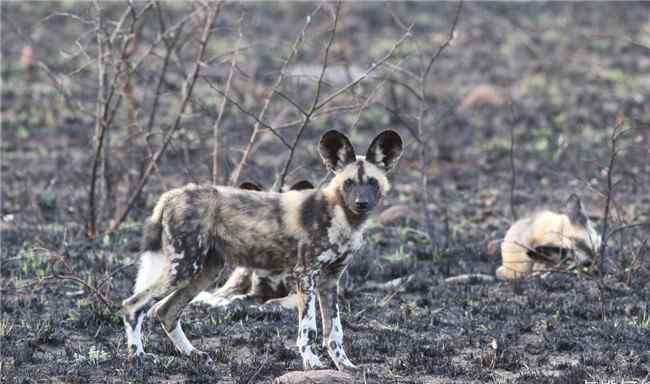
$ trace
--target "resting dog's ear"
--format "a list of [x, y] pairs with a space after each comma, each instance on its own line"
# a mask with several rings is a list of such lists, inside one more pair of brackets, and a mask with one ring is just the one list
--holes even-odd
[[289, 189], [290, 190], [304, 190], [313, 189], [315, 188], [313, 184], [307, 180], [301, 180], [292, 185]]
[[242, 182], [239, 186], [240, 189], [246, 190], [259, 191], [263, 191], [263, 189], [259, 184], [249, 181], [244, 181], [246, 182]]
[[565, 212], [569, 218], [572, 224], [586, 226], [588, 222], [588, 218], [585, 212], [580, 199], [576, 194], [571, 194], [567, 201]]
[[343, 134], [335, 130], [330, 130], [321, 137], [319, 145], [319, 152], [324, 163], [328, 169], [336, 173], [348, 164], [352, 163], [357, 159], [352, 145], [347, 137]]
[[396, 166], [403, 151], [403, 142], [400, 136], [397, 132], [391, 130], [387, 130], [382, 132], [377, 136], [373, 140], [368, 149], [366, 155], [366, 160], [376, 165], [382, 169], [387, 173], [391, 171]]

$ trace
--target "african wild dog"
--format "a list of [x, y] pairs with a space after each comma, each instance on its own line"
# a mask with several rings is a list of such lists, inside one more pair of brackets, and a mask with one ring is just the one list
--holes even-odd
[[[292, 286], [290, 279], [292, 273], [290, 268], [282, 271], [258, 270], [241, 267], [237, 267], [232, 272], [226, 282], [212, 293], [202, 292], [191, 302], [193, 303], [224, 307], [235, 301], [239, 301], [243, 303], [262, 304], [279, 304], [288, 308], [296, 306], [296, 294], [291, 292]], [[306, 190], [315, 188], [313, 184], [306, 180], [300, 180], [285, 190]], [[247, 181], [240, 184], [238, 188], [260, 192], [264, 190], [258, 183]]]
[[578, 195], [572, 194], [569, 198], [563, 214], [546, 210], [516, 221], [507, 232], [501, 246], [502, 265], [496, 271], [497, 278], [510, 280], [525, 277], [534, 272], [543, 271], [567, 263], [571, 263], [577, 266], [584, 266], [590, 263], [600, 247], [602, 240], [585, 213]]
[[[321, 189], [294, 191], [283, 193], [247, 191], [235, 188], [191, 185], [173, 190], [162, 195], [144, 229], [143, 243], [144, 249], [133, 295], [122, 303], [129, 350], [139, 355], [144, 353], [140, 337], [142, 321], [147, 313], [160, 320], [164, 330], [180, 352], [209, 360], [207, 353], [196, 350], [186, 337], [179, 322], [179, 317], [187, 303], [213, 282], [226, 262], [258, 270], [282, 271], [292, 269], [297, 291], [299, 325], [297, 342], [305, 370], [324, 366], [315, 352], [316, 332], [316, 295], [319, 299], [323, 326], [323, 342], [331, 358], [339, 369], [355, 369], [343, 350], [343, 336], [337, 296], [339, 278], [363, 242], [363, 233], [367, 219], [389, 188], [387, 173], [395, 167], [401, 155], [403, 144], [400, 136], [395, 131], [384, 131], [373, 140], [365, 156], [356, 156], [348, 137], [336, 131], [329, 131], [320, 138], [319, 151], [327, 168], [335, 174], [329, 183]], [[160, 299], [146, 314], [144, 307], [154, 299]]]

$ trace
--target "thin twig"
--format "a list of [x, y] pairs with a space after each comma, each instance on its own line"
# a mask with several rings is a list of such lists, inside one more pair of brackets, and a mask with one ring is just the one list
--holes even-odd
[[230, 185], [235, 185], [239, 180], [242, 171], [246, 165], [249, 157], [250, 157], [252, 149], [260, 130], [260, 123], [263, 119], [270, 104], [276, 89], [278, 89], [282, 83], [286, 74], [287, 68], [297, 53], [304, 39], [305, 33], [311, 22], [312, 17], [316, 15], [320, 10], [324, 4], [320, 3], [316, 8], [307, 18], [305, 23], [301, 31], [294, 42], [290, 53], [285, 60], [282, 66], [279, 74], [264, 102], [262, 109], [259, 114], [248, 142], [245, 148], [242, 158], [231, 175], [229, 182]]
[[515, 203], [514, 199], [516, 184], [516, 178], [515, 155], [515, 128], [514, 107], [512, 99], [510, 102], [510, 112], [511, 116], [510, 127], [510, 145], [509, 152], [511, 173], [510, 194], [510, 209], [513, 222], [516, 221], [518, 217], [515, 207]]
[[218, 184], [219, 178], [219, 154], [221, 149], [219, 129], [228, 99], [227, 95], [229, 94], [233, 75], [236, 67], [237, 58], [243, 35], [242, 28], [244, 15], [243, 12], [239, 20], [238, 37], [233, 55], [232, 56], [230, 68], [227, 79], [224, 94], [225, 94], [219, 108], [218, 116], [213, 126], [213, 138], [214, 142], [213, 154], [213, 158], [212, 181], [214, 185]]
[[[437, 59], [442, 53], [451, 43], [454, 37], [455, 31], [463, 4], [463, 0], [460, 0], [457, 7], [453, 22], [446, 40], [438, 49], [436, 53], [431, 57], [425, 70], [422, 76], [422, 82], [426, 82], [428, 76], [433, 65]], [[424, 92], [422, 92], [422, 99], [426, 99], [426, 96]]]
[[426, 67], [421, 73], [419, 81], [419, 113], [417, 121], [417, 131], [420, 142], [420, 151], [419, 155], [420, 159], [421, 187], [423, 195], [422, 201], [424, 217], [428, 234], [431, 239], [435, 238], [433, 226], [433, 219], [428, 208], [430, 201], [430, 197], [428, 189], [428, 179], [426, 171], [428, 162], [427, 155], [429, 149], [424, 138], [424, 119], [428, 109], [426, 90], [427, 80], [434, 63], [446, 48], [450, 45], [453, 38], [463, 4], [462, 0], [458, 4], [455, 15], [446, 40], [429, 59]]
[[105, 88], [106, 78], [104, 56], [104, 40], [102, 34], [103, 25], [102, 10], [97, 1], [96, 4], [97, 12], [96, 31], [98, 50], [98, 58], [97, 63], [98, 67], [98, 90], [96, 106], [95, 145], [95, 151], [92, 164], [88, 208], [89, 219], [88, 226], [88, 235], [94, 239], [96, 232], [95, 201], [95, 192], [97, 175], [106, 127], [104, 116], [106, 107], [105, 100]]
[[[275, 136], [288, 148], [290, 148], [290, 144], [278, 133], [276, 129], [269, 124], [263, 121], [254, 114], [242, 106], [242, 104], [228, 95], [213, 84], [206, 76], [201, 76], [202, 80], [205, 80], [209, 87], [218, 93], [243, 113], [248, 116], [252, 118], [255, 122], [271, 132]], [[301, 120], [294, 123], [294, 125], [298, 124]]]
[[179, 127], [185, 110], [187, 106], [200, 71], [201, 64], [204, 57], [212, 26], [221, 9], [222, 3], [220, 1], [216, 7], [211, 7], [208, 13], [200, 41], [200, 48], [192, 70], [190, 74], [186, 79], [183, 87], [186, 91], [179, 109], [176, 114], [174, 122], [171, 128], [167, 131], [161, 147], [151, 160], [145, 172], [125, 207], [106, 233], [111, 233], [117, 230], [128, 214], [147, 182], [148, 178], [154, 169], [156, 164], [168, 146], [174, 134]]
[[328, 42], [326, 46], [320, 75], [316, 87], [315, 95], [309, 112], [302, 111], [304, 115], [304, 120], [291, 146], [289, 154], [279, 178], [277, 186], [278, 191], [282, 189], [297, 147], [302, 135], [310, 121], [311, 117], [316, 110], [320, 97], [324, 76], [327, 70], [329, 61], [329, 53], [334, 41], [338, 24], [341, 2], [337, 1], [334, 13], [333, 28]]
[[89, 284], [81, 278], [75, 275], [60, 275], [55, 273], [50, 276], [46, 276], [43, 280], [48, 279], [65, 280], [74, 282], [80, 285], [93, 294], [102, 301], [102, 303], [112, 310], [116, 310], [117, 306], [111, 300], [107, 298], [100, 292], [96, 288]]
[[323, 64], [317, 85], [316, 93], [314, 100], [310, 109], [304, 117], [290, 150], [289, 156], [280, 174], [278, 187], [282, 187], [287, 176], [298, 144], [305, 130], [309, 123], [317, 113], [329, 103], [361, 82], [393, 56], [395, 52], [410, 35], [411, 29], [414, 25], [411, 25], [404, 35], [392, 46], [388, 53], [370, 66], [367, 71], [354, 80], [328, 96], [324, 100], [320, 101], [320, 96], [324, 77], [328, 64], [329, 51], [333, 42], [338, 22], [340, 7], [340, 2], [338, 2], [335, 12], [334, 27], [327, 46], [325, 50], [325, 55]]
[[393, 56], [395, 52], [411, 35], [411, 31], [413, 27], [413, 24], [411, 24], [404, 35], [392, 46], [388, 53], [381, 58], [376, 62], [371, 64], [371, 65], [367, 70], [356, 79], [333, 93], [318, 104], [314, 109], [318, 110], [322, 108], [343, 93], [344, 93], [358, 84], [366, 78]]

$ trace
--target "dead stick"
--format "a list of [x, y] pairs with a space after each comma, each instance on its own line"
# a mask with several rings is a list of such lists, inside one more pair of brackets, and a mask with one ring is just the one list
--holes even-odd
[[293, 59], [297, 53], [300, 46], [303, 42], [306, 30], [311, 22], [311, 18], [322, 8], [323, 4], [321, 3], [307, 18], [305, 24], [293, 44], [291, 52], [284, 62], [281, 68], [280, 73], [269, 93], [259, 114], [248, 143], [244, 151], [242, 158], [235, 169], [230, 178], [229, 183], [231, 185], [235, 185], [239, 180], [241, 173], [247, 162], [250, 155], [257, 136], [260, 130], [260, 121], [262, 121], [270, 104], [272, 97], [283, 81], [289, 64]]
[[231, 59], [230, 68], [225, 87], [225, 95], [220, 105], [217, 119], [213, 127], [213, 141], [214, 139], [213, 158], [212, 181], [215, 186], [218, 182], [219, 174], [219, 162], [220, 140], [219, 129], [228, 99], [227, 95], [229, 94], [233, 75], [236, 66], [237, 58], [243, 35], [242, 31], [243, 13], [239, 21], [238, 37], [235, 49]]
[[211, 8], [205, 24], [200, 43], [200, 49], [192, 71], [186, 80], [184, 88], [186, 91], [180, 107], [177, 112], [173, 126], [167, 132], [161, 147], [156, 153], [150, 163], [135, 190], [131, 196], [126, 206], [106, 233], [112, 233], [117, 230], [128, 214], [140, 194], [155, 166], [171, 141], [173, 134], [179, 127], [183, 114], [191, 96], [204, 56], [211, 29], [215, 19], [220, 12], [222, 3], [220, 2], [216, 8]]

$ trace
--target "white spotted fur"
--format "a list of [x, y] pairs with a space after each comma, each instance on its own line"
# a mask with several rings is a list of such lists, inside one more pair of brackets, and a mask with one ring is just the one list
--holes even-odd
[[180, 322], [178, 322], [175, 328], [169, 333], [163, 326], [163, 328], [169, 337], [172, 341], [175, 347], [182, 353], [186, 355], [190, 355], [195, 349], [189, 341], [183, 331], [181, 327]]

